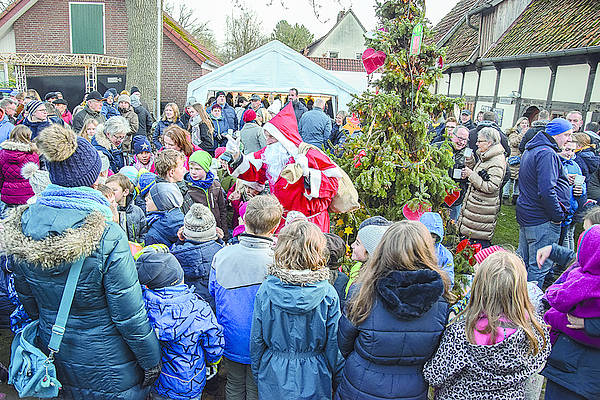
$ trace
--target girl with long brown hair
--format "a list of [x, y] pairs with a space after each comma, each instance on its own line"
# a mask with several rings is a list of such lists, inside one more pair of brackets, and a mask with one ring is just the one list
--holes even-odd
[[168, 149], [173, 149], [178, 151], [182, 153], [186, 156], [186, 161], [184, 165], [187, 170], [189, 170], [189, 158], [194, 151], [199, 150], [198, 147], [191, 143], [190, 133], [180, 127], [176, 125], [171, 125], [165, 130], [163, 138], [164, 147]]
[[201, 149], [210, 153], [213, 148], [213, 137], [214, 127], [208, 115], [203, 107], [200, 103], [196, 103], [187, 109], [190, 116], [188, 129], [191, 133], [192, 143], [200, 147]]
[[439, 269], [430, 233], [422, 223], [414, 221], [402, 221], [389, 226], [380, 242], [361, 269], [356, 284], [351, 287], [347, 306], [339, 324], [338, 341], [342, 354], [346, 359], [340, 384], [334, 399], [427, 399], [428, 386], [422, 377], [422, 367], [435, 351], [447, 321], [450, 282], [446, 274]]
[[269, 275], [259, 289], [255, 297], [250, 346], [253, 374], [258, 386], [259, 399], [332, 399], [332, 383], [343, 364], [336, 337], [340, 313], [338, 295], [329, 280], [327, 240], [316, 224], [296, 220], [281, 230], [275, 247], [274, 262], [269, 271]]
[[529, 377], [540, 371], [550, 353], [550, 343], [547, 329], [539, 320], [529, 297], [527, 287], [527, 273], [523, 261], [514, 252], [498, 251], [486, 258], [477, 269], [473, 282], [469, 304], [452, 322], [444, 333], [441, 343], [435, 355], [426, 365], [423, 372], [426, 380], [436, 389], [436, 399], [482, 398], [489, 399], [525, 399], [525, 384]]

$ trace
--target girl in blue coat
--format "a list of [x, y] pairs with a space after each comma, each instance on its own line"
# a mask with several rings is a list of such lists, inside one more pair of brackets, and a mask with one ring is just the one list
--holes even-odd
[[163, 148], [162, 138], [165, 130], [168, 126], [172, 125], [176, 125], [184, 129], [186, 129], [181, 121], [180, 116], [179, 109], [176, 103], [168, 103], [164, 109], [162, 118], [158, 121], [152, 138], [153, 144], [156, 150], [159, 150]]
[[426, 361], [434, 354], [447, 321], [450, 282], [447, 275], [441, 272], [437, 264], [434, 246], [427, 228], [420, 222], [405, 220], [394, 224], [388, 228], [373, 254], [362, 268], [355, 287], [351, 289], [344, 313], [340, 321], [338, 340], [341, 352], [346, 359], [339, 387], [334, 399], [354, 400], [402, 399], [427, 400], [428, 386], [423, 378], [422, 369]]
[[296, 221], [281, 230], [275, 250], [274, 265], [270, 267], [269, 275], [258, 291], [255, 299], [250, 348], [253, 372], [261, 399], [281, 399], [312, 400], [331, 399], [333, 382], [341, 369], [343, 361], [338, 349], [337, 336], [338, 322], [340, 315], [338, 295], [328, 281], [326, 239], [317, 226], [310, 222]]

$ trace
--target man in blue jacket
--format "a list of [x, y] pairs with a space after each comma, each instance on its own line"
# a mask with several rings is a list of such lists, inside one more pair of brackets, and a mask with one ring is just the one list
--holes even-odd
[[212, 108], [213, 104], [218, 104], [222, 109], [222, 116], [227, 122], [228, 128], [237, 131], [238, 129], [238, 122], [236, 113], [234, 108], [227, 104], [226, 100], [226, 96], [224, 91], [218, 91], [216, 94], [216, 99], [214, 103], [206, 110], [208, 114]]
[[571, 137], [573, 130], [571, 123], [561, 118], [557, 118], [548, 123], [545, 130], [538, 133], [526, 146], [526, 150], [522, 156], [519, 177], [519, 185], [520, 195], [517, 201], [516, 210], [517, 221], [520, 227], [518, 252], [526, 263], [528, 271], [528, 281], [536, 281], [540, 288], [544, 284], [544, 280], [551, 268], [552, 262], [546, 261], [539, 269], [536, 259], [537, 250], [545, 246], [558, 242], [560, 236], [561, 224], [568, 212], [571, 190], [565, 169], [558, 154]]
[[331, 124], [331, 119], [325, 114], [323, 110], [325, 102], [322, 98], [316, 98], [313, 109], [304, 113], [300, 119], [299, 128], [299, 132], [304, 142], [314, 145], [322, 149], [329, 139], [332, 127]]

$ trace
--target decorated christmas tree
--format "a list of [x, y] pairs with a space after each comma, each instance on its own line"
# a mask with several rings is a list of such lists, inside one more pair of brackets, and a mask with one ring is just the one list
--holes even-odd
[[428, 131], [434, 116], [444, 113], [449, 117], [458, 101], [432, 92], [435, 82], [440, 78], [443, 64], [443, 53], [425, 40], [432, 34], [424, 10], [424, 0], [390, 0], [376, 3], [376, 13], [379, 19], [378, 30], [367, 34], [367, 49], [363, 55], [363, 61], [368, 74], [379, 67], [382, 77], [373, 83], [374, 88], [355, 98], [349, 108], [360, 121], [362, 133], [355, 133], [348, 140], [340, 164], [352, 179], [357, 189], [367, 215], [382, 215], [393, 220], [400, 220], [407, 212], [430, 209], [437, 210], [447, 194], [456, 188], [447, 171], [453, 164], [450, 146], [431, 146], [432, 135]]

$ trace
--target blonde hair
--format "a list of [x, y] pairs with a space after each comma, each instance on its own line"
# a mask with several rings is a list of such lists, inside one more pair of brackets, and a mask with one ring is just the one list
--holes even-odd
[[588, 134], [581, 132], [577, 132], [572, 135], [573, 141], [577, 143], [577, 148], [579, 149], [588, 146], [592, 145], [591, 144], [590, 136]]
[[107, 184], [113, 182], [115, 182], [120, 186], [123, 191], [125, 190], [129, 190], [129, 194], [134, 193], [134, 187], [130, 180], [124, 175], [120, 173], [118, 173], [108, 177], [106, 181]]
[[93, 119], [90, 119], [86, 120], [82, 127], [82, 128], [79, 133], [79, 137], [80, 136], [91, 142], [92, 137], [89, 137], [87, 133], [87, 129], [88, 129], [90, 125], [94, 125], [95, 130], [99, 125], [99, 122], [95, 119], [91, 118]]
[[245, 225], [250, 232], [257, 235], [266, 235], [278, 226], [280, 223], [283, 212], [283, 208], [277, 198], [272, 195], [258, 195], [249, 200], [247, 204], [246, 212], [244, 216]]
[[191, 106], [197, 111], [201, 119], [207, 126], [210, 134], [214, 134], [214, 127], [206, 111], [203, 106], [199, 103], [196, 103]]
[[13, 128], [9, 134], [9, 138], [11, 141], [34, 145], [31, 141], [32, 132], [27, 126], [23, 125], [18, 125]]
[[585, 220], [589, 221], [592, 225], [600, 224], [600, 206], [594, 206], [586, 213], [584, 217], [584, 222]]
[[292, 223], [282, 229], [279, 234], [274, 256], [274, 263], [276, 267], [284, 269], [299, 270], [309, 269], [315, 271], [323, 268], [327, 264], [329, 256], [329, 252], [327, 248], [327, 241], [325, 237], [318, 227], [313, 223], [299, 220]]
[[427, 269], [437, 272], [442, 278], [444, 285], [444, 297], [449, 300], [453, 300], [453, 295], [449, 293], [450, 283], [449, 276], [438, 267], [434, 243], [428, 230], [421, 222], [404, 220], [390, 226], [384, 234], [380, 243], [362, 268], [356, 282], [360, 290], [348, 301], [347, 312], [348, 317], [355, 326], [361, 323], [369, 316], [375, 301], [377, 281], [395, 270], [412, 271]]
[[176, 168], [179, 160], [185, 160], [185, 155], [177, 150], [171, 149], [165, 149], [158, 153], [155, 159], [155, 168], [157, 175], [164, 179], [165, 179], [169, 170]]
[[527, 120], [529, 126], [529, 120], [528, 118], [523, 116], [519, 118], [513, 128], [515, 130], [520, 133], [521, 129], [520, 125], [523, 120]]
[[38, 93], [35, 89], [27, 89], [25, 98], [26, 97], [28, 97], [34, 100], [41, 101], [41, 99]]
[[[174, 113], [172, 121], [173, 123], [177, 123], [179, 120], [180, 116], [180, 112], [178, 107], [176, 103], [166, 103], [164, 110], [165, 109], [170, 106]], [[166, 122], [167, 118], [163, 110], [162, 120]]]
[[[529, 299], [527, 287], [527, 275], [525, 266], [521, 258], [513, 252], [505, 251], [499, 251], [488, 256], [480, 265], [476, 272], [471, 290], [471, 295], [468, 306], [452, 321], [454, 322], [464, 318], [466, 322], [465, 326], [467, 339], [470, 343], [475, 344], [475, 328], [479, 333], [490, 335], [490, 343], [495, 343], [500, 323], [499, 319], [503, 317], [524, 330], [529, 342], [529, 350], [537, 355], [540, 350], [538, 340], [534, 333], [534, 329], [543, 339], [543, 348], [547, 345], [543, 329], [535, 314], [534, 308]], [[476, 328], [477, 323], [483, 317], [487, 317], [488, 325], [482, 330]]]

